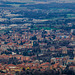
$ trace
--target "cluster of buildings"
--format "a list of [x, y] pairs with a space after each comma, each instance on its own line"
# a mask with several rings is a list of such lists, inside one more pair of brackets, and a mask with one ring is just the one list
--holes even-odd
[[[55, 25], [53, 26], [51, 22], [56, 22], [56, 21], [47, 20], [30, 18], [25, 18], [24, 16], [25, 13], [22, 14], [24, 15], [19, 14], [13, 14], [20, 11], [20, 9], [13, 11], [15, 10], [4, 10], [2, 9], [0, 13], [0, 75], [15, 75], [17, 71], [18, 72], [23, 72], [25, 70], [37, 70], [41, 71], [52, 70], [59, 71], [61, 74], [67, 67], [69, 71], [70, 70], [73, 70], [75, 73], [75, 29], [71, 27], [74, 25], [71, 24], [73, 23], [68, 23], [65, 27], [63, 23], [64, 30], [61, 25]], [[69, 27], [70, 27], [72, 28], [70, 30], [66, 29]], [[46, 24], [49, 22], [51, 24]], [[52, 23], [54, 24], [56, 23]]]
[[[19, 72], [23, 71], [23, 69], [28, 70], [38, 70], [43, 71], [51, 69], [52, 70], [54, 69], [58, 71], [60, 70], [60, 74], [61, 72], [63, 69], [64, 71], [68, 64], [69, 65], [69, 69], [71, 69], [75, 70], [75, 65], [74, 67], [75, 61], [75, 45], [74, 40], [75, 42], [75, 36], [73, 34], [75, 30], [73, 28], [70, 32], [70, 33], [66, 31], [66, 34], [65, 31], [61, 32], [61, 30], [55, 30], [57, 31], [51, 30], [43, 30], [45, 29], [37, 30], [31, 30], [31, 26], [25, 26], [25, 28], [18, 28], [12, 27], [7, 33], [6, 31], [2, 33], [0, 33], [0, 61], [1, 59], [0, 64], [1, 62], [0, 67], [1, 65], [0, 69], [1, 73], [5, 73], [6, 75], [9, 74], [13, 75], [14, 74], [18, 71]], [[17, 63], [16, 61], [17, 59]], [[12, 60], [14, 61], [11, 61]]]

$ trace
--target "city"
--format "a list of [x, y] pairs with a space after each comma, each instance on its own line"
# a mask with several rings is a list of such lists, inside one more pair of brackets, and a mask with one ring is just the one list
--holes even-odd
[[48, 0], [45, 2], [38, 2], [37, 0], [29, 1], [29, 2], [22, 0], [21, 2], [17, 0], [13, 1], [9, 0], [1, 0], [0, 3], [0, 75], [75, 75], [75, 5], [74, 0], [72, 3], [68, 2], [63, 2], [64, 0], [61, 2], [54, 0], [56, 2], [47, 2]]

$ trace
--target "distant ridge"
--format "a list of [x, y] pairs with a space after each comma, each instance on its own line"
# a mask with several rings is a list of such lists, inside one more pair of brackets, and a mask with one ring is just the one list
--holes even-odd
[[0, 0], [0, 1], [4, 1], [15, 2], [31, 2], [35, 1], [36, 2], [51, 2], [64, 3], [75, 3], [75, 0]]
[[75, 2], [75, 0], [32, 0], [35, 1], [40, 1], [44, 2], [42, 1], [47, 2], [61, 2], [64, 3], [62, 2], [69, 3]]
[[15, 2], [30, 2], [34, 0], [0, 0], [0, 1], [4, 1]]

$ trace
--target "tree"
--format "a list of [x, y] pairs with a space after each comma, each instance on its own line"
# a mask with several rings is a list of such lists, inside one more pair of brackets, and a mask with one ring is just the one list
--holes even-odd
[[29, 39], [33, 40], [37, 40], [37, 37], [35, 36], [34, 35], [33, 37]]

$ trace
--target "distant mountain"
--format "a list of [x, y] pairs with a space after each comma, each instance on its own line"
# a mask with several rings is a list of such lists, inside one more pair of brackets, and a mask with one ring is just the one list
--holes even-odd
[[71, 3], [75, 2], [75, 0], [0, 0], [0, 1], [4, 1], [15, 2], [34, 2], [32, 1], [41, 2], [52, 2], [65, 3]]
[[41, 1], [45, 2], [50, 1], [54, 1], [52, 0], [32, 0], [35, 1]]
[[37, 1], [48, 2], [53, 2], [64, 3], [70, 3], [75, 2], [75, 0], [34, 0], [32, 1]]
[[0, 0], [0, 1], [4, 1], [15, 2], [29, 2], [34, 0]]

